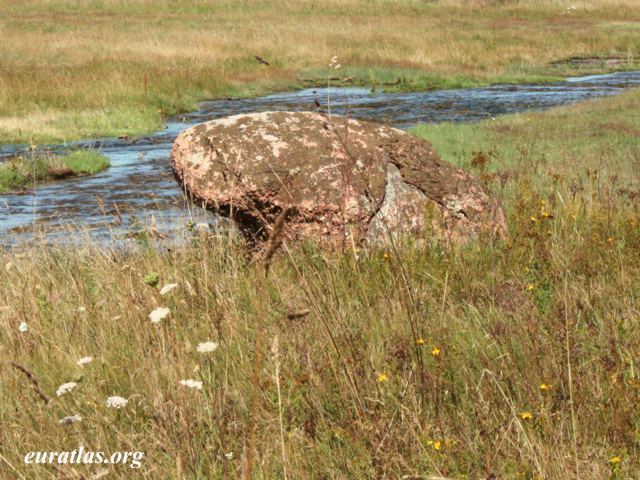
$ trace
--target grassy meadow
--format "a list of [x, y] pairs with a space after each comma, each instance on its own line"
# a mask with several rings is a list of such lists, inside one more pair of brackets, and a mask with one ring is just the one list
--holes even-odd
[[[420, 125], [412, 132], [431, 141], [443, 158], [475, 174], [503, 204], [510, 232], [506, 240], [481, 239], [457, 246], [409, 238], [384, 246], [330, 253], [312, 244], [283, 245], [267, 267], [230, 235], [202, 232], [180, 247], [155, 248], [152, 234], [135, 249], [111, 249], [103, 245], [0, 250], [0, 479], [237, 479], [488, 479], [561, 480], [640, 479], [640, 89], [622, 94], [547, 111], [504, 116], [474, 124]], [[134, 1], [0, 1], [0, 142], [36, 143], [106, 135], [136, 135], [159, 127], [164, 116], [192, 109], [196, 101], [326, 83], [328, 59], [337, 54], [342, 65], [337, 82], [400, 90], [526, 81], [549, 81], [564, 75], [614, 68], [637, 68], [640, 45], [640, 3], [630, 0], [523, 1], [443, 0]], [[22, 458], [30, 451], [72, 451], [80, 446], [93, 451], [145, 451], [139, 470], [125, 465], [25, 465]], [[28, 179], [41, 167], [28, 162], [0, 167], [0, 191], [11, 167]], [[618, 58], [622, 63], [552, 64], [574, 56]], [[82, 158], [64, 160], [68, 169], [82, 168]], [[115, 395], [126, 405], [113, 409]]]
[[[0, 0], [0, 143], [39, 143], [79, 138], [139, 134], [158, 129], [165, 116], [192, 109], [198, 100], [230, 96], [241, 96], [326, 83], [328, 59], [337, 54], [343, 67], [333, 84], [366, 85], [376, 89], [409, 90], [477, 85], [497, 82], [552, 81], [568, 74], [637, 67], [640, 50], [640, 4], [634, 0], [327, 0], [239, 1], [217, 0], [184, 0], [19, 1]], [[596, 62], [583, 65], [556, 62], [575, 57], [615, 58], [615, 64]], [[267, 60], [269, 67], [258, 62], [255, 56]]]
[[[385, 248], [330, 253], [308, 245], [284, 245], [265, 276], [264, 264], [248, 257], [234, 239], [204, 234], [185, 246], [170, 250], [109, 251], [99, 246], [70, 251], [0, 253], [3, 280], [0, 284], [0, 420], [0, 469], [6, 478], [89, 478], [105, 470], [99, 466], [23, 465], [22, 458], [28, 450], [138, 450], [146, 452], [141, 469], [111, 465], [109, 478], [241, 478], [250, 462], [252, 478], [632, 479], [640, 477], [640, 380], [638, 370], [640, 346], [640, 244], [638, 207], [640, 199], [640, 91], [548, 111], [502, 117], [478, 124], [421, 126], [414, 133], [431, 139], [444, 158], [476, 173], [503, 202], [510, 230], [509, 239], [455, 246], [407, 240]], [[107, 407], [106, 398], [116, 395], [129, 400], [120, 410]], [[61, 418], [79, 414], [82, 421], [63, 426]], [[168, 309], [155, 324], [149, 314], [160, 307]], [[77, 385], [58, 397], [56, 391], [68, 381]], [[200, 352], [205, 341], [217, 344], [215, 351]]]

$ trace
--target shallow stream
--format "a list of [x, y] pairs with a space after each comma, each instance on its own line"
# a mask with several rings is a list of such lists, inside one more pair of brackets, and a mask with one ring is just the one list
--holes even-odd
[[[160, 236], [176, 237], [188, 222], [216, 224], [216, 215], [201, 209], [190, 207], [173, 177], [169, 160], [172, 142], [180, 131], [197, 123], [234, 114], [275, 110], [317, 110], [317, 102], [325, 109], [329, 98], [332, 114], [348, 114], [355, 118], [381, 122], [403, 129], [422, 123], [453, 122], [471, 122], [503, 114], [532, 110], [540, 110], [596, 97], [618, 94], [628, 88], [640, 85], [640, 72], [622, 72], [613, 74], [571, 78], [560, 83], [545, 85], [502, 85], [480, 88], [408, 93], [373, 93], [362, 88], [311, 89], [247, 99], [231, 99], [202, 102], [197, 111], [167, 120], [163, 129], [149, 136], [133, 139], [100, 139], [45, 147], [55, 152], [71, 147], [91, 146], [98, 149], [110, 159], [112, 167], [94, 176], [43, 184], [25, 194], [0, 195], [0, 245], [9, 246], [30, 241], [63, 242], [87, 235], [97, 241], [126, 241], [139, 228], [154, 225]], [[25, 145], [1, 145], [0, 160], [26, 151]]]

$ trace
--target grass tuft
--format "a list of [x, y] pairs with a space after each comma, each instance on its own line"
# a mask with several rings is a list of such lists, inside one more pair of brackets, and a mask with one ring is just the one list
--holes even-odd
[[21, 156], [12, 158], [0, 165], [0, 192], [6, 192], [26, 188], [30, 188], [38, 183], [76, 176], [93, 175], [107, 169], [110, 165], [109, 160], [99, 152], [92, 150], [78, 150], [60, 157], [45, 155], [35, 154], [30, 157]]
[[93, 150], [79, 150], [66, 155], [61, 158], [62, 163], [67, 167], [72, 170], [75, 175], [93, 175], [106, 169], [110, 166], [110, 162], [105, 156], [98, 152]]

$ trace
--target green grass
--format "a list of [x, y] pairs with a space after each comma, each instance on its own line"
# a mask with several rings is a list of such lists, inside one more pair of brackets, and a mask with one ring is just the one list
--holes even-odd
[[[474, 172], [504, 205], [510, 236], [502, 241], [477, 241], [454, 248], [428, 239], [352, 252], [325, 252], [311, 244], [289, 245], [278, 254], [266, 279], [262, 264], [251, 260], [236, 242], [204, 234], [178, 248], [111, 251], [102, 246], [0, 253], [0, 305], [1, 465], [7, 478], [52, 478], [63, 474], [88, 477], [101, 469], [84, 465], [23, 465], [22, 458], [30, 450], [72, 450], [80, 444], [97, 451], [144, 450], [143, 468], [135, 472], [124, 466], [106, 466], [114, 478], [240, 478], [247, 460], [245, 451], [254, 449], [253, 478], [429, 478], [433, 476], [458, 479], [627, 479], [640, 477], [640, 379], [638, 375], [640, 344], [640, 204], [640, 90], [548, 111], [502, 117], [477, 124], [419, 126], [415, 133], [432, 141], [444, 158]], [[105, 399], [113, 394], [128, 398], [128, 406], [118, 411], [105, 407]], [[34, 390], [32, 381], [8, 362], [26, 367], [50, 401], [47, 405]], [[170, 309], [170, 316], [155, 326], [147, 315], [160, 305]], [[221, 344], [213, 354], [198, 353], [197, 344], [211, 340]], [[57, 386], [72, 380], [78, 384], [72, 392], [56, 397]], [[179, 384], [183, 378], [203, 381], [203, 390], [193, 390]], [[63, 427], [57, 421], [75, 413], [84, 421]], [[179, 285], [164, 297], [158, 290], [170, 282]], [[309, 309], [305, 318], [288, 319], [288, 313]], [[94, 356], [92, 364], [77, 366], [79, 357]], [[254, 382], [257, 351], [264, 354]], [[28, 323], [28, 332], [19, 332], [20, 322]]]
[[110, 162], [105, 156], [96, 151], [90, 150], [78, 150], [62, 157], [61, 161], [77, 175], [93, 175], [106, 169], [110, 166]]
[[522, 71], [513, 72], [494, 77], [490, 81], [481, 79], [471, 75], [450, 75], [436, 74], [409, 68], [392, 68], [381, 66], [373, 66], [369, 67], [345, 67], [335, 72], [330, 72], [320, 69], [308, 69], [301, 72], [301, 79], [305, 84], [313, 86], [326, 86], [328, 79], [331, 86], [360, 86], [369, 87], [373, 91], [398, 92], [423, 91], [437, 89], [446, 89], [469, 88], [485, 86], [491, 83], [500, 84], [537, 84], [558, 82], [565, 78], [550, 70], [545, 74], [540, 72], [527, 74]]
[[52, 171], [66, 168], [71, 170], [70, 176], [80, 176], [93, 175], [107, 169], [110, 165], [109, 160], [99, 152], [92, 150], [78, 150], [60, 157], [36, 155], [29, 157], [22, 156], [11, 159], [0, 165], [0, 192], [4, 192], [31, 187], [38, 183], [50, 181], [54, 178]]
[[[187, 0], [182, 2], [141, 0], [134, 2], [107, 0], [99, 2], [72, 2], [68, 0], [15, 2], [0, 0], [0, 143], [44, 143], [99, 136], [138, 135], [157, 130], [166, 116], [190, 110], [201, 100], [231, 96], [245, 96], [326, 83], [329, 59], [336, 54], [342, 67], [334, 84], [358, 85], [396, 91], [475, 86], [506, 82], [549, 82], [568, 75], [607, 71], [613, 67], [596, 63], [581, 66], [553, 63], [570, 56], [623, 58], [617, 69], [637, 69], [640, 50], [635, 19], [640, 15], [640, 3], [629, 0], [584, 0], [576, 10], [566, 10], [573, 2], [562, 0], [530, 0], [497, 2], [478, 0], [393, 1], [335, 0], [319, 3], [313, 0], [243, 2]], [[257, 55], [267, 60], [271, 66], [260, 65], [253, 57]]]

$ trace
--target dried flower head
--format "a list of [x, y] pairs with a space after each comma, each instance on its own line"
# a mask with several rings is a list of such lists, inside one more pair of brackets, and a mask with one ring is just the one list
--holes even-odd
[[158, 285], [160, 278], [160, 276], [158, 272], [149, 272], [144, 278], [144, 282], [148, 285], [152, 287], [154, 287]]
[[163, 287], [160, 291], [159, 293], [162, 297], [163, 296], [169, 293], [173, 290], [178, 287], [178, 284], [176, 283], [171, 283], [173, 284], [168, 284]]
[[59, 419], [59, 424], [66, 425], [77, 423], [82, 421], [82, 417], [81, 416], [76, 414], [77, 415], [67, 416], [65, 417], [60, 420]]

